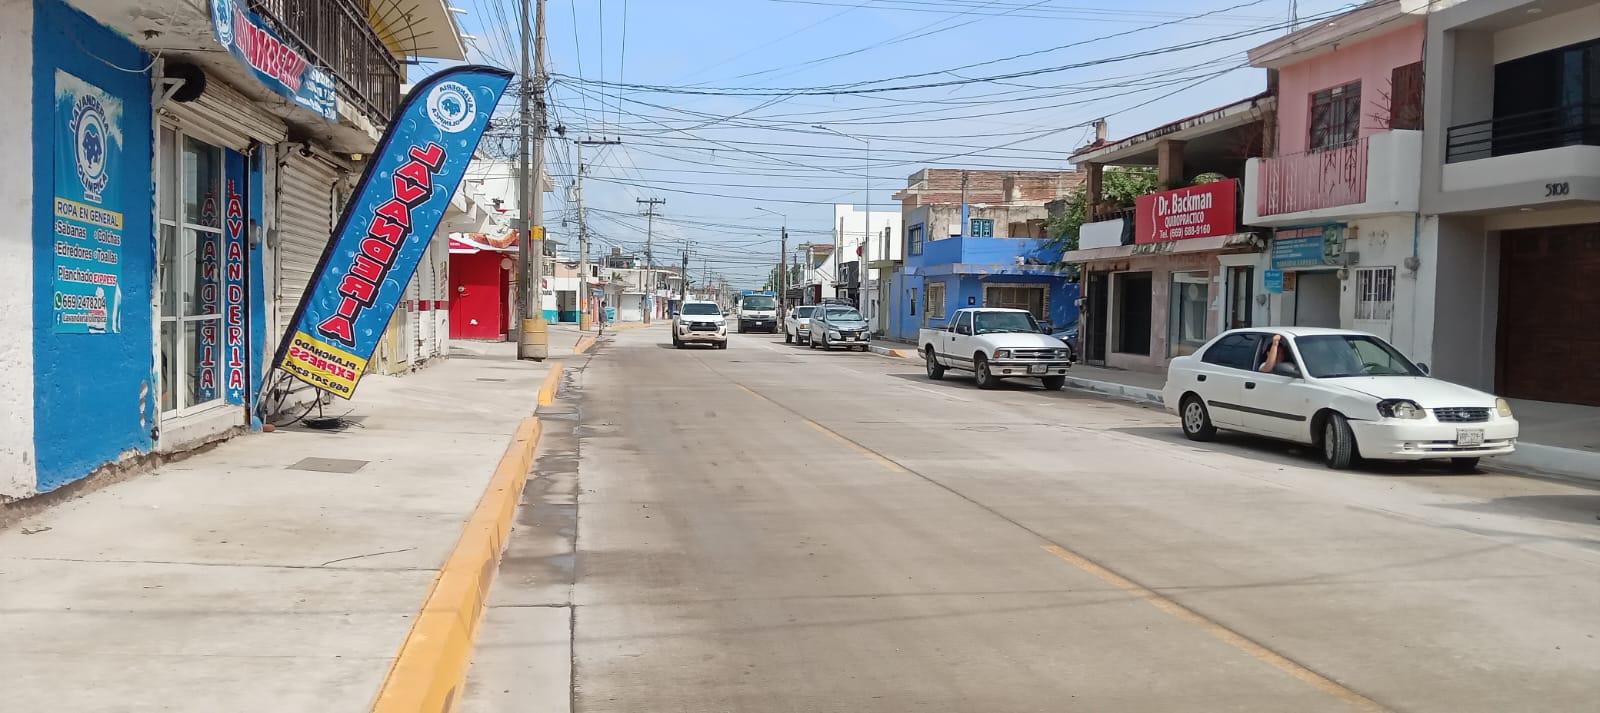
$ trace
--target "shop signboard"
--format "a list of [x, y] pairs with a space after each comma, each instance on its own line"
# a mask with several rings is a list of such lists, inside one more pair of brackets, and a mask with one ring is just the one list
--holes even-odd
[[512, 74], [493, 67], [463, 65], [439, 72], [415, 86], [402, 102], [338, 222], [276, 355], [274, 366], [300, 380], [344, 398], [352, 396], [456, 190]]
[[53, 206], [54, 220], [53, 332], [69, 334], [120, 333], [121, 265], [124, 222], [121, 188], [124, 173], [121, 123], [122, 103], [99, 88], [71, 74], [57, 70], [55, 86], [55, 145]]
[[1229, 179], [1139, 196], [1136, 200], [1135, 243], [1143, 244], [1228, 235], [1237, 232], [1237, 181]]
[[245, 257], [247, 246], [247, 228], [243, 193], [246, 177], [246, 159], [243, 155], [230, 150], [225, 153], [225, 172], [224, 253], [222, 263], [224, 299], [223, 304], [223, 327], [225, 334], [223, 353], [223, 378], [224, 394], [228, 403], [238, 405], [245, 404], [246, 376]]
[[1281, 294], [1284, 290], [1284, 272], [1279, 269], [1268, 269], [1263, 272], [1263, 281], [1265, 292], [1272, 294]]
[[243, 5], [243, 0], [210, 0], [213, 29], [217, 41], [265, 86], [287, 99], [332, 121], [338, 121], [333, 79], [329, 72], [315, 65], [290, 45], [259, 16]]
[[1275, 232], [1271, 250], [1271, 261], [1273, 269], [1316, 267], [1339, 264], [1343, 257], [1345, 245], [1345, 226], [1341, 224], [1304, 228], [1279, 229]]

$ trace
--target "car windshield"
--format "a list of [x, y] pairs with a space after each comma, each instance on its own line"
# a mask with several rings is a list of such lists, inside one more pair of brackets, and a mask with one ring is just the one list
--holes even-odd
[[815, 307], [807, 306], [796, 307], [795, 316], [803, 319], [811, 317]]
[[829, 309], [826, 313], [826, 320], [833, 322], [855, 322], [864, 321], [862, 317], [858, 311], [854, 309]]
[[1031, 315], [1024, 312], [979, 312], [974, 315], [977, 334], [1017, 332], [1040, 332], [1040, 328]]
[[1424, 376], [1423, 372], [1392, 346], [1375, 337], [1363, 335], [1317, 335], [1300, 337], [1295, 340], [1307, 374], [1317, 378], [1333, 378], [1363, 376]]
[[743, 309], [750, 310], [759, 310], [763, 311], [776, 309], [776, 302], [775, 298], [771, 296], [754, 295], [745, 297], [742, 303]]
[[709, 303], [689, 303], [684, 306], [682, 313], [686, 315], [720, 315], [721, 312], [717, 305]]

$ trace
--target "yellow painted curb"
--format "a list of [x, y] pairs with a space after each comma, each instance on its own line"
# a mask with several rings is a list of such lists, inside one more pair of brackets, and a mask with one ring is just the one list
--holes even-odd
[[594, 345], [596, 339], [592, 336], [583, 336], [578, 340], [573, 349], [573, 354], [578, 355], [583, 354]]
[[[455, 547], [438, 574], [374, 702], [372, 713], [451, 713], [457, 709], [470, 663], [475, 637], [526, 480], [533, 465], [533, 458], [542, 429], [538, 417], [528, 417], [520, 423], [486, 490], [470, 516]], [[553, 402], [563, 365], [558, 362], [553, 364], [538, 394], [540, 406]]]
[[560, 361], [551, 362], [550, 370], [544, 380], [538, 393], [537, 402], [539, 406], [550, 405], [555, 399], [561, 375], [564, 367]]

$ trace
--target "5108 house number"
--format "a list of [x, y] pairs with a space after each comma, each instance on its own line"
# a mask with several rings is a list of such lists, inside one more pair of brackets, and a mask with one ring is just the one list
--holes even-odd
[[1570, 186], [1569, 182], [1560, 182], [1556, 183], [1549, 183], [1545, 184], [1545, 197], [1565, 196], [1570, 193]]

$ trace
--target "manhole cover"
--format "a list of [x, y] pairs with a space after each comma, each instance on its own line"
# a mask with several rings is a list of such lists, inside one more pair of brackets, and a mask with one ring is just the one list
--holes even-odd
[[348, 474], [356, 472], [370, 462], [362, 460], [315, 457], [307, 457], [288, 467], [288, 469], [293, 469], [317, 472]]

